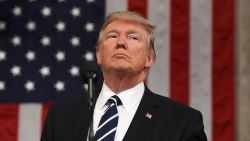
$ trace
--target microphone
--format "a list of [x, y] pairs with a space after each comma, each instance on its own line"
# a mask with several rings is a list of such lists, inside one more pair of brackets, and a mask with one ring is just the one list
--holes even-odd
[[97, 82], [98, 78], [100, 77], [102, 73], [101, 74], [101, 70], [99, 66], [96, 62], [97, 61], [87, 61], [87, 63], [86, 61], [81, 69], [81, 76], [82, 80], [86, 83], [88, 83], [89, 79], [91, 79], [95, 82]]
[[96, 99], [94, 93], [94, 89], [93, 82], [97, 82], [98, 78], [102, 75], [101, 70], [97, 63], [94, 61], [87, 61], [83, 66], [80, 71], [82, 80], [86, 83], [88, 83], [88, 94], [89, 108], [91, 120], [90, 122], [90, 126], [88, 135], [89, 141], [93, 141], [94, 137], [93, 126], [93, 114], [95, 101]]
[[93, 107], [95, 101], [95, 98], [93, 86], [93, 82], [97, 82], [98, 78], [100, 78], [102, 73], [100, 68], [96, 61], [86, 61], [83, 65], [81, 69], [80, 70], [81, 77], [84, 82], [88, 84], [88, 96], [90, 107], [90, 108], [94, 108]]

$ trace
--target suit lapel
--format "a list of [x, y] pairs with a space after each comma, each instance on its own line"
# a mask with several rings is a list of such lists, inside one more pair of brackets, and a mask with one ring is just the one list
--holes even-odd
[[90, 118], [90, 116], [88, 108], [89, 106], [87, 101], [86, 98], [75, 104], [72, 110], [73, 112], [73, 116], [72, 120], [73, 124], [73, 141], [86, 140], [89, 126]]
[[159, 118], [160, 115], [159, 104], [156, 100], [155, 102], [152, 96], [153, 94], [146, 86], [145, 91], [143, 97], [140, 103], [136, 113], [123, 140], [124, 141], [129, 141], [133, 140], [140, 141], [145, 137], [151, 128], [156, 122]]

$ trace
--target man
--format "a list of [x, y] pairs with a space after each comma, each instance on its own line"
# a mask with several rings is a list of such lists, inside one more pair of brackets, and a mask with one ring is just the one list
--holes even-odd
[[[104, 81], [103, 85], [95, 106], [93, 118], [93, 130], [95, 134], [94, 140], [103, 141], [156, 141], [206, 141], [201, 113], [198, 111], [178, 103], [165, 97], [153, 93], [143, 83], [147, 76], [151, 67], [154, 63], [156, 58], [154, 48], [154, 33], [153, 35], [154, 26], [142, 17], [132, 12], [116, 12], [111, 14], [106, 18], [99, 35], [96, 52], [97, 61], [103, 71]], [[88, 137], [90, 118], [88, 108], [88, 102], [83, 97], [70, 102], [54, 106], [49, 111], [41, 139], [41, 141], [79, 141], [86, 140]]]

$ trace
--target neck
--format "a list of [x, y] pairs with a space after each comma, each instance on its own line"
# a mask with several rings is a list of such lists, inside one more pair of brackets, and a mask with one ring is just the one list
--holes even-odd
[[134, 86], [145, 80], [146, 76], [145, 73], [135, 74], [129, 74], [119, 73], [105, 74], [104, 72], [104, 77], [105, 83], [113, 92], [117, 94], [123, 91], [133, 87]]

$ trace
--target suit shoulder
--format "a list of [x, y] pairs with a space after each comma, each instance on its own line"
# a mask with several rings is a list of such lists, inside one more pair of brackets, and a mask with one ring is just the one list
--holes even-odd
[[157, 102], [155, 103], [159, 103], [161, 106], [162, 107], [167, 110], [171, 110], [172, 112], [185, 114], [185, 113], [187, 114], [191, 112], [197, 112], [201, 113], [199, 111], [191, 107], [185, 105], [181, 103], [169, 98], [158, 94], [153, 93], [151, 94], [152, 98], [153, 99]]
[[154, 106], [158, 105], [156, 106], [159, 107], [154, 109], [158, 109], [158, 113], [160, 113], [161, 124], [162, 123], [173, 124], [181, 126], [186, 126], [193, 120], [199, 121], [199, 125], [203, 126], [203, 120], [201, 112], [191, 107], [185, 105], [169, 98], [156, 94], [151, 94], [151, 99], [155, 101], [154, 103], [159, 103]]
[[64, 112], [64, 113], [70, 110], [74, 107], [83, 103], [86, 103], [86, 98], [83, 96], [79, 96], [81, 97], [77, 97], [72, 99], [71, 100], [62, 102], [56, 103], [50, 108], [50, 111], [57, 112]]
[[[176, 139], [177, 140], [206, 140], [206, 136], [204, 132], [204, 128], [202, 115], [199, 111], [195, 109], [180, 103], [172, 99], [156, 94], [151, 92], [148, 97], [149, 103], [154, 103], [152, 107], [153, 108], [155, 113], [154, 114], [157, 119], [158, 117], [158, 119], [153, 132], [156, 131], [155, 134], [159, 134], [156, 136], [164, 136], [169, 139], [172, 134], [174, 138], [178, 136], [182, 138]], [[168, 133], [170, 134], [166, 134], [166, 131]], [[160, 129], [162, 130], [157, 130]]]

